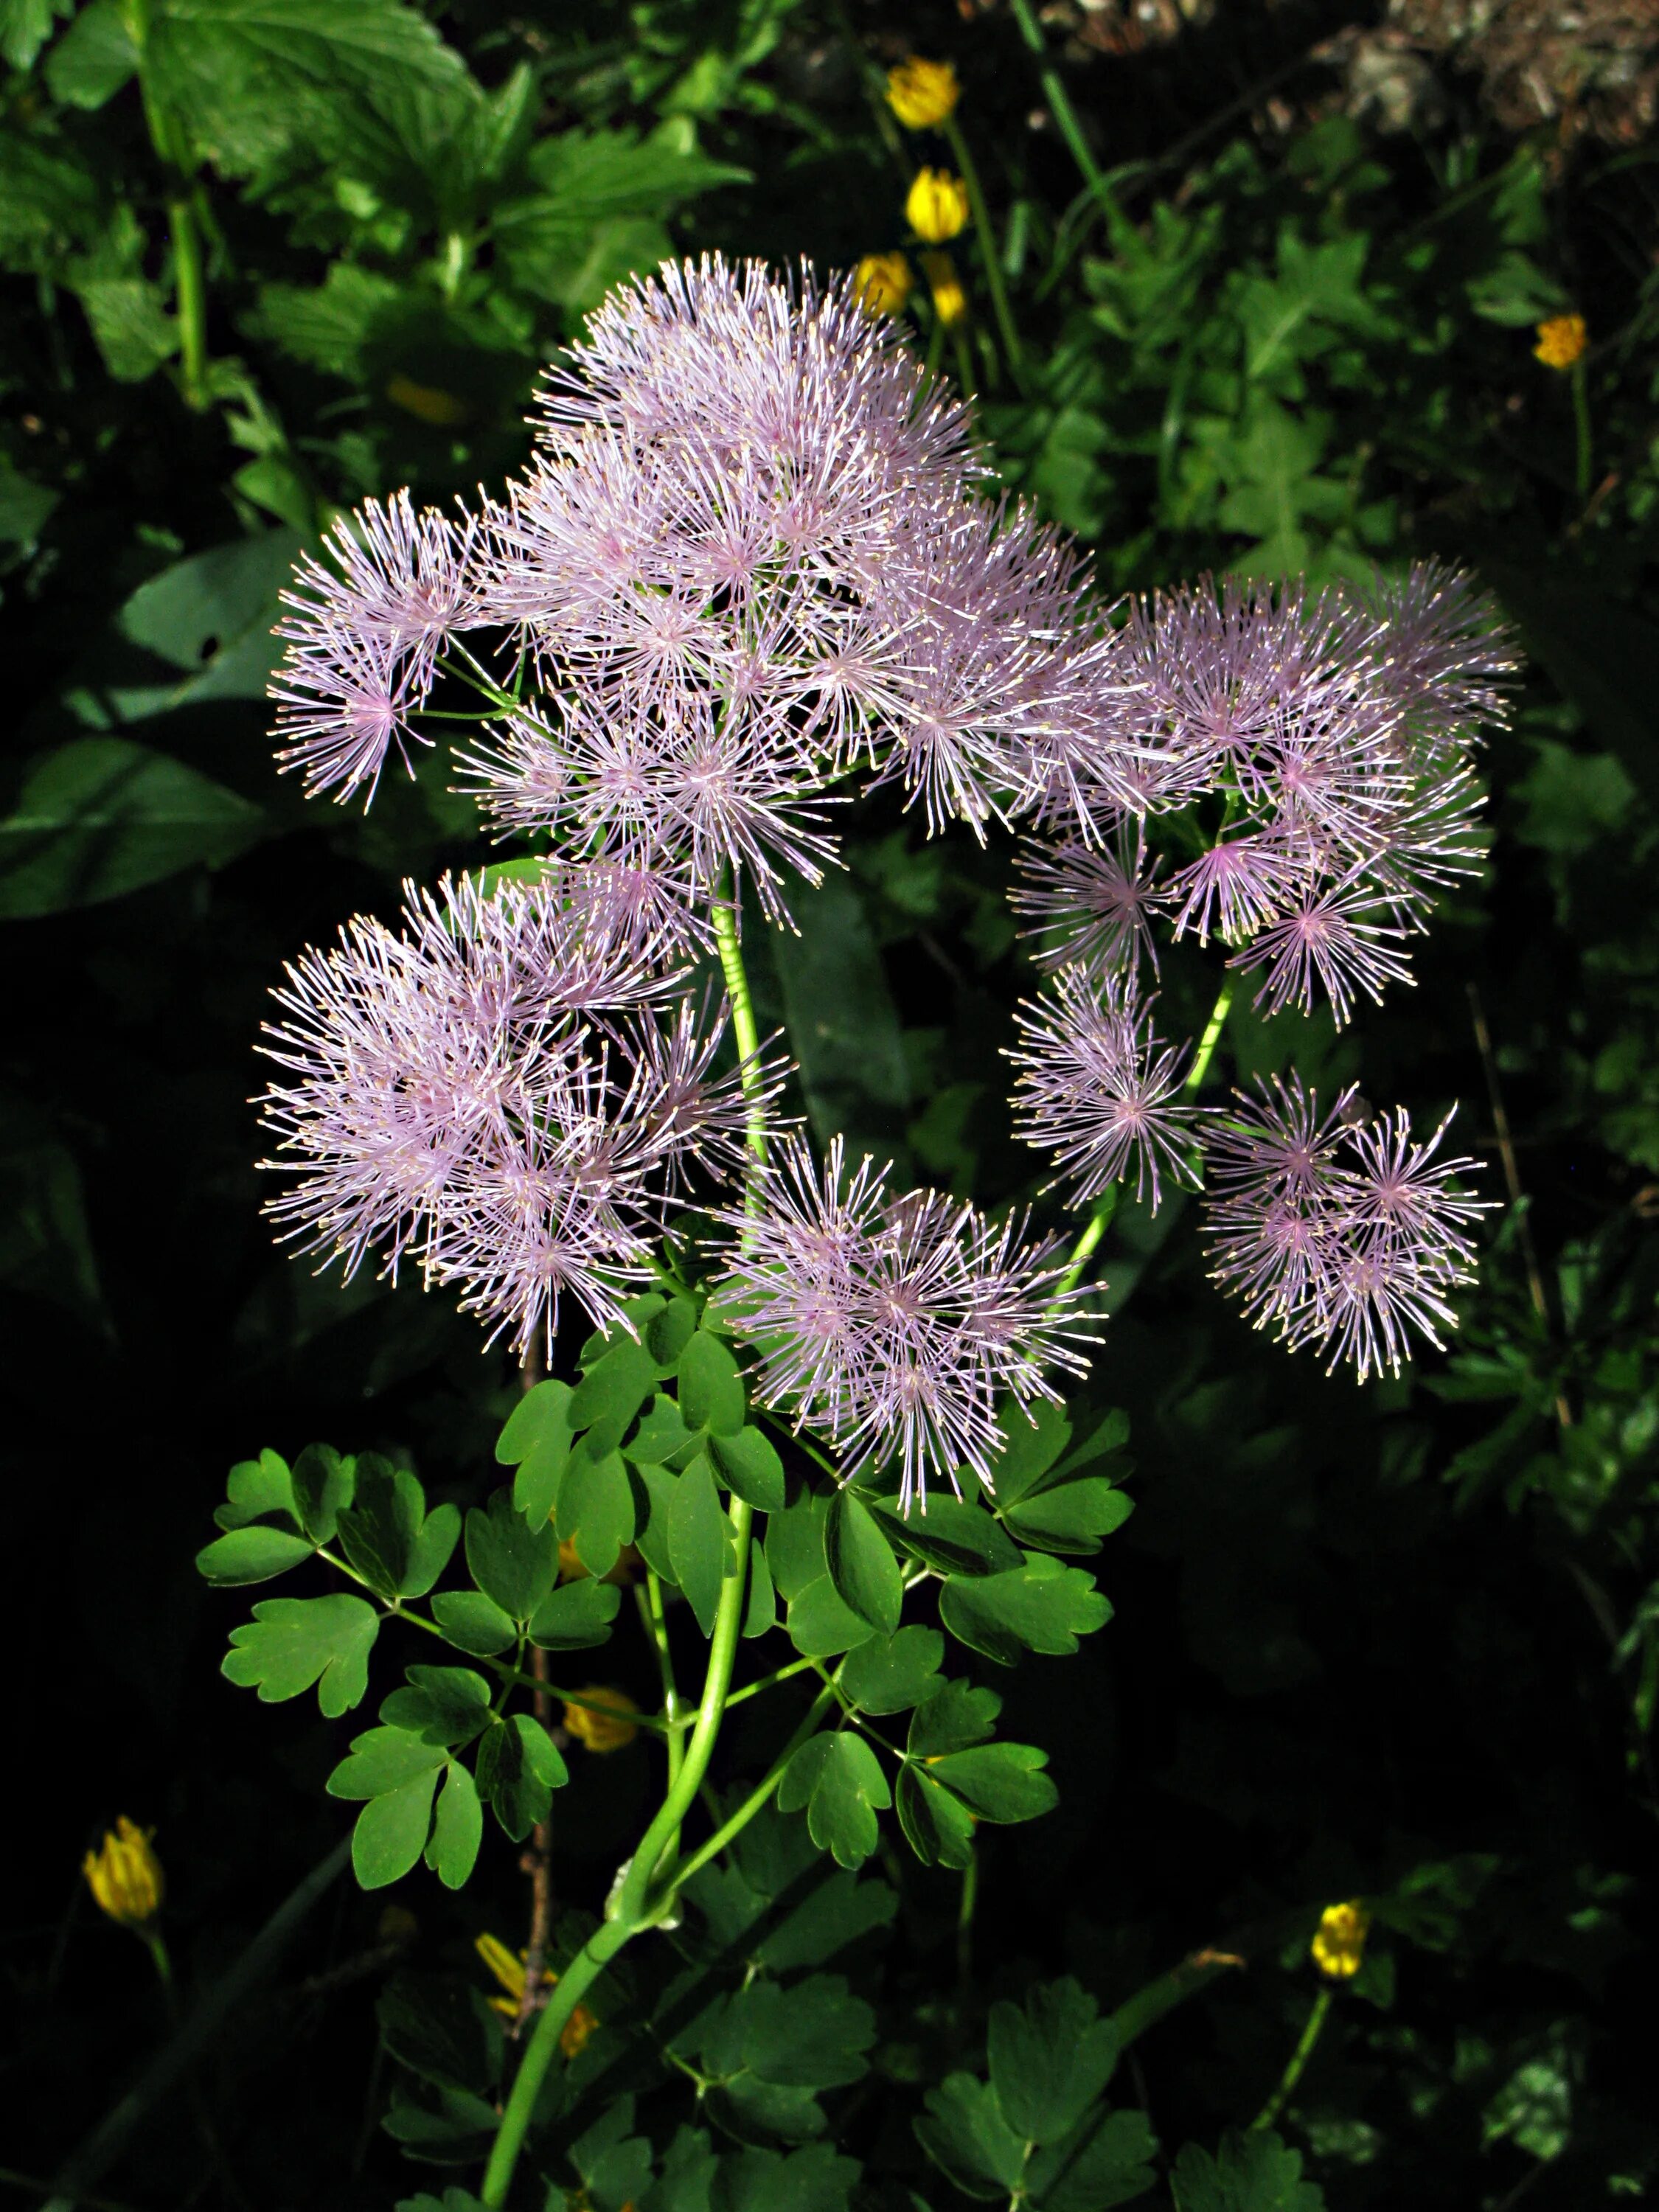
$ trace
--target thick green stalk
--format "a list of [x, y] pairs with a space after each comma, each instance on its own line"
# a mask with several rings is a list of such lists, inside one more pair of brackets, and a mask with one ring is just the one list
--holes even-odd
[[1236, 993], [1236, 979], [1230, 974], [1225, 976], [1182, 1087], [1183, 1096], [1189, 1098], [1196, 1094], [1205, 1080], [1224, 1030]]
[[975, 163], [960, 125], [953, 114], [945, 119], [943, 128], [966, 187], [994, 309], [1010, 374], [1017, 384], [1024, 384], [1023, 354], [1006, 293], [1000, 254]]

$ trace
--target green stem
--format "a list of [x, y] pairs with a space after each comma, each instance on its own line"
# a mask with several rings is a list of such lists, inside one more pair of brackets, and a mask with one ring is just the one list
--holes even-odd
[[1037, 59], [1039, 81], [1055, 123], [1091, 191], [1103, 198], [1106, 197], [1104, 177], [1090, 149], [1078, 118], [1059, 75], [1048, 61], [1044, 38], [1028, 0], [1011, 0], [1011, 9], [1025, 44]]
[[1571, 376], [1576, 428], [1576, 488], [1580, 501], [1589, 497], [1593, 470], [1593, 449], [1585, 361], [1582, 357], [1571, 365]]
[[945, 118], [943, 128], [966, 187], [995, 316], [1009, 371], [1016, 383], [1024, 386], [1024, 360], [1006, 289], [1000, 254], [975, 163], [955, 114]]
[[946, 326], [935, 308], [933, 313], [924, 364], [925, 374], [931, 378], [938, 374], [942, 357]]
[[972, 356], [965, 324], [959, 320], [951, 330], [957, 373], [957, 380], [963, 398], [972, 401], [975, 397], [975, 382]]
[[1297, 2084], [1321, 2034], [1334, 2000], [1334, 1986], [1328, 1983], [1320, 1989], [1302, 2034], [1287, 2063], [1278, 2086], [1255, 2119], [1249, 2124], [1249, 2132], [1264, 2130], [1272, 2125]]
[[664, 1699], [664, 1713], [668, 1724], [666, 1741], [668, 1774], [671, 1787], [678, 1777], [682, 1759], [683, 1744], [677, 1686], [666, 1630], [665, 1609], [660, 1581], [655, 1571], [647, 1567], [645, 1585], [636, 1588], [635, 1595], [642, 1625], [656, 1654]]
[[1226, 1953], [1200, 1953], [1188, 1959], [1133, 1994], [1109, 2016], [1119, 2049], [1124, 2048], [1182, 2002], [1226, 1972], [1240, 1969], [1245, 1961], [1236, 1954]]
[[1221, 1037], [1237, 991], [1236, 979], [1230, 974], [1225, 976], [1182, 1086], [1182, 1097], [1189, 1098], [1194, 1096], [1204, 1082]]
[[716, 944], [731, 1004], [733, 1031], [740, 1061], [742, 1084], [747, 1103], [748, 1146], [758, 1164], [764, 1166], [767, 1157], [765, 1113], [758, 1058], [760, 1047], [750, 991], [740, 946], [738, 920], [738, 890], [728, 870], [713, 902], [713, 918]]
[[798, 1674], [813, 1668], [817, 1663], [812, 1658], [803, 1658], [788, 1663], [733, 1692], [727, 1700], [728, 1709], [753, 1697], [762, 1694]]
[[137, 54], [142, 99], [153, 150], [169, 177], [167, 205], [174, 273], [176, 311], [180, 337], [183, 396], [192, 411], [200, 411], [207, 404], [206, 292], [201, 230], [191, 189], [192, 165], [186, 137], [177, 121], [157, 96], [146, 62], [150, 22], [149, 0], [127, 0], [125, 14], [128, 32]]
[[833, 1686], [826, 1684], [763, 1779], [726, 1820], [704, 1843], [677, 1866], [673, 1878], [676, 1891], [713, 1858], [760, 1812], [776, 1789], [797, 1749], [811, 1735], [833, 1699]]

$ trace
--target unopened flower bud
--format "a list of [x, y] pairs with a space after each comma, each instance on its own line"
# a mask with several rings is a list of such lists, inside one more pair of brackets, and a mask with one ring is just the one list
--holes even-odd
[[1548, 368], [1564, 371], [1574, 366], [1584, 355], [1587, 346], [1587, 326], [1584, 317], [1576, 313], [1549, 318], [1537, 325], [1534, 356]]
[[969, 310], [966, 295], [951, 255], [943, 252], [929, 252], [921, 257], [929, 283], [934, 313], [946, 329], [955, 328], [965, 320]]
[[1310, 1945], [1310, 1955], [1322, 1974], [1334, 1980], [1348, 1980], [1357, 1974], [1362, 1963], [1371, 1916], [1358, 1899], [1327, 1906], [1322, 1914]]
[[901, 123], [913, 131], [935, 127], [950, 117], [957, 104], [960, 90], [952, 64], [912, 57], [888, 71], [886, 96], [888, 103]]
[[962, 179], [949, 171], [924, 167], [918, 173], [906, 199], [906, 216], [918, 237], [931, 244], [941, 243], [959, 234], [968, 223], [969, 210], [967, 190]]
[[141, 1830], [125, 1815], [118, 1817], [114, 1832], [106, 1832], [100, 1850], [85, 1856], [82, 1869], [96, 1903], [107, 1916], [119, 1924], [142, 1930], [158, 1915], [166, 1889], [162, 1869], [150, 1843], [154, 1830]]
[[640, 1711], [635, 1701], [621, 1690], [604, 1686], [585, 1686], [579, 1695], [592, 1704], [565, 1705], [562, 1722], [566, 1731], [593, 1753], [608, 1753], [623, 1747], [635, 1740], [638, 1729], [628, 1717]]

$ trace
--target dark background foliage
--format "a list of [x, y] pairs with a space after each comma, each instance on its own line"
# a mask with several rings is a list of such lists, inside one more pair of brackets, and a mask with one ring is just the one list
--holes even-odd
[[[1212, 2140], [1256, 2110], [1306, 2016], [1307, 1910], [1342, 1895], [1403, 1899], [1292, 2107], [1291, 2130], [1334, 2207], [1578, 2206], [1659, 2187], [1646, 2017], [1654, 1938], [1652, 1723], [1659, 1689], [1659, 173], [1641, 11], [1587, 8], [1582, 39], [1563, 51], [1550, 11], [1282, 3], [1045, 11], [1051, 62], [1112, 179], [1109, 204], [1079, 197], [1079, 179], [1020, 34], [1004, 7], [888, 6], [886, 0], [473, 0], [419, 17], [374, 0], [360, 22], [404, 26], [380, 52], [347, 48], [320, 0], [313, 30], [264, 47], [143, 10], [162, 106], [187, 126], [187, 153], [158, 136], [131, 78], [132, 9], [8, 0], [0, 23], [0, 563], [9, 708], [0, 907], [7, 917], [0, 1226], [11, 1679], [3, 1959], [9, 2008], [1, 2165], [45, 2174], [106, 2107], [160, 2031], [139, 1947], [99, 1922], [77, 1873], [80, 1853], [120, 1811], [159, 1829], [181, 1979], [208, 1983], [327, 1848], [341, 1812], [319, 1793], [338, 1732], [254, 1706], [216, 1674], [231, 1615], [191, 1573], [227, 1463], [323, 1437], [411, 1456], [431, 1491], [466, 1499], [516, 1379], [501, 1355], [411, 1286], [319, 1279], [272, 1251], [253, 1167], [252, 1046], [280, 963], [478, 849], [467, 811], [430, 772], [367, 817], [303, 806], [272, 771], [261, 696], [274, 590], [295, 547], [339, 504], [410, 483], [421, 498], [494, 482], [523, 459], [523, 398], [538, 362], [630, 268], [714, 247], [825, 267], [902, 245], [906, 166], [934, 149], [897, 131], [879, 105], [880, 70], [912, 48], [955, 61], [1029, 358], [1028, 389], [979, 358], [981, 418], [1006, 472], [1092, 548], [1113, 591], [1228, 567], [1268, 575], [1358, 574], [1436, 551], [1483, 572], [1531, 654], [1513, 728], [1488, 755], [1494, 847], [1421, 957], [1419, 982], [1340, 1041], [1318, 1026], [1237, 1014], [1227, 1048], [1246, 1073], [1289, 1063], [1429, 1113], [1459, 1102], [1462, 1139], [1504, 1189], [1497, 1100], [1523, 1197], [1497, 1218], [1450, 1356], [1361, 1391], [1253, 1338], [1206, 1285], [1177, 1211], [1124, 1212], [1109, 1241], [1109, 1346], [1092, 1389], [1129, 1410], [1137, 1516], [1111, 1555], [1115, 1620], [1072, 1658], [1000, 1678], [1013, 1732], [1049, 1747], [1061, 1809], [992, 1839], [971, 1928], [959, 1937], [958, 1882], [912, 1869], [878, 1971], [880, 2093], [860, 2094], [843, 2132], [888, 2177], [921, 2172], [884, 2099], [976, 2035], [987, 1997], [1073, 1972], [1108, 2006], [1204, 1946], [1248, 1960], [1227, 1970], [1136, 2048], [1133, 2086], [1165, 2142]], [[1007, 854], [929, 845], [899, 814], [855, 808], [845, 877], [761, 960], [773, 1018], [790, 1018], [819, 1129], [840, 1127], [992, 1202], [1030, 1194], [1030, 1164], [1009, 1144], [999, 1048], [1025, 971], [1002, 897]], [[480, 1927], [517, 1942], [526, 1911], [508, 1848], [459, 1903], [414, 1878], [386, 1901], [337, 1887], [269, 1984], [233, 2020], [211, 2057], [210, 2102], [248, 2198], [261, 2207], [389, 2204], [398, 2188], [373, 2006], [394, 1965], [464, 1965]], [[186, 2110], [167, 2108], [136, 2136], [108, 2187], [134, 2206], [213, 2201]], [[206, 380], [180, 358], [167, 211], [182, 197], [205, 243]], [[568, 1838], [572, 1899], [595, 1905], [639, 1771], [620, 1759], [592, 1833]], [[1533, 325], [1581, 312], [1589, 349], [1582, 452], [1571, 379], [1532, 358]], [[1177, 965], [1167, 979], [1172, 1023], [1201, 1020], [1200, 983]]]

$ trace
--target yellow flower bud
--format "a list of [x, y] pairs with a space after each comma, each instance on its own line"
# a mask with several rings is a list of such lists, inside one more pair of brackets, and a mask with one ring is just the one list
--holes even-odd
[[[522, 2012], [527, 1977], [526, 1952], [514, 1955], [499, 1939], [486, 1931], [475, 1938], [475, 1949], [505, 1994], [488, 2000], [490, 2007], [509, 2021], [515, 2021]], [[600, 2024], [598, 2017], [579, 2002], [560, 2033], [560, 2049], [566, 2060], [574, 2057]], [[539, 1978], [538, 1998], [541, 2003], [557, 1984], [558, 1976], [547, 1972]]]
[[1587, 326], [1584, 317], [1575, 313], [1549, 318], [1537, 325], [1534, 356], [1544, 366], [1563, 370], [1571, 368], [1582, 358], [1587, 348]]
[[944, 252], [930, 252], [921, 257], [928, 279], [934, 311], [945, 328], [953, 329], [964, 321], [968, 313], [968, 300], [951, 257]]
[[1330, 1905], [1323, 1911], [1310, 1945], [1310, 1955], [1322, 1972], [1332, 1979], [1351, 1979], [1360, 1969], [1371, 1917], [1358, 1899]]
[[902, 309], [913, 286], [913, 276], [908, 262], [902, 252], [866, 255], [859, 261], [854, 272], [854, 291], [861, 306], [872, 315], [894, 315]]
[[906, 216], [917, 236], [929, 243], [941, 243], [961, 234], [969, 221], [969, 209], [967, 191], [963, 180], [950, 172], [925, 167], [919, 172], [906, 198]]
[[886, 94], [888, 103], [901, 123], [912, 130], [936, 127], [953, 112], [959, 97], [959, 87], [952, 64], [912, 57], [889, 70]]
[[622, 1747], [634, 1741], [638, 1732], [633, 1722], [624, 1717], [640, 1711], [635, 1701], [621, 1690], [603, 1686], [585, 1686], [580, 1695], [606, 1709], [599, 1711], [587, 1705], [565, 1705], [562, 1722], [566, 1731], [593, 1753], [607, 1753]]
[[106, 1833], [100, 1850], [85, 1856], [82, 1869], [97, 1904], [106, 1915], [119, 1924], [142, 1929], [155, 1918], [163, 1899], [165, 1886], [162, 1869], [150, 1843], [154, 1830], [141, 1830], [125, 1815], [118, 1817], [115, 1832]]

